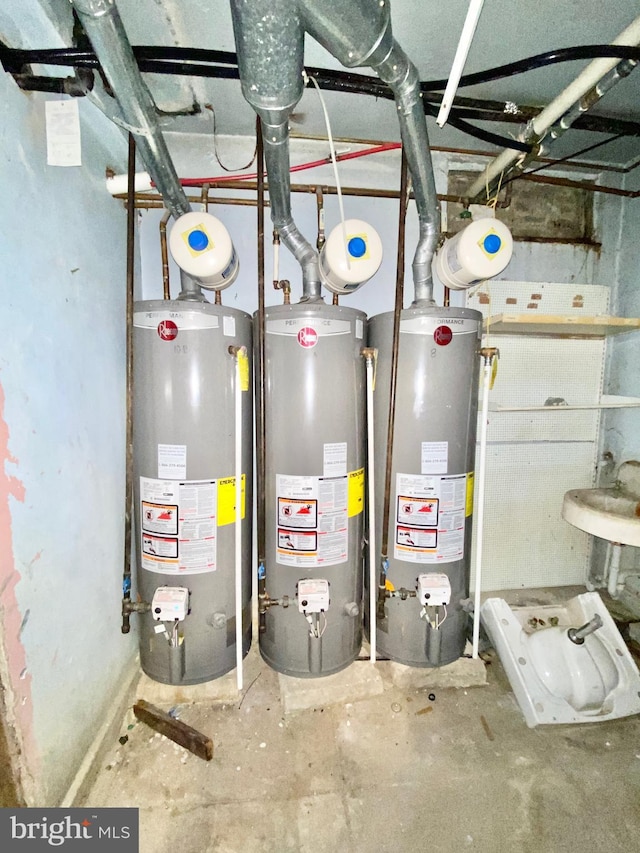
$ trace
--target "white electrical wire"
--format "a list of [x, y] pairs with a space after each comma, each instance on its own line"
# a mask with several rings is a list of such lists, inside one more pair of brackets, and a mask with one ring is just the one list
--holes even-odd
[[347, 246], [347, 237], [342, 193], [338, 170], [335, 150], [328, 112], [326, 106], [322, 93], [318, 84], [314, 77], [309, 77], [303, 70], [303, 76], [306, 83], [310, 81], [316, 88], [321, 104], [324, 116], [335, 180], [342, 227], [345, 256], [347, 265], [347, 269], [350, 269], [350, 263], [349, 254]]
[[323, 610], [322, 615], [324, 622], [323, 628], [322, 629], [319, 634], [319, 637], [322, 637], [327, 627], [327, 619], [326, 615]]
[[436, 615], [437, 622], [436, 626], [437, 628], [441, 628], [445, 621], [446, 621], [448, 614], [446, 605], [442, 605], [444, 610], [444, 616], [442, 620], [443, 621], [439, 621], [437, 616]]

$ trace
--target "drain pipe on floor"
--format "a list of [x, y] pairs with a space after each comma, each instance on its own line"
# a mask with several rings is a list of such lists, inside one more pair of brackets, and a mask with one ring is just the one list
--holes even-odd
[[[139, 70], [116, 4], [113, 0], [72, 0], [74, 7], [87, 34], [121, 111], [122, 120], [114, 119], [135, 137], [139, 152], [167, 208], [175, 219], [190, 211], [191, 207], [181, 185], [157, 120], [155, 104]], [[188, 276], [182, 276], [182, 297], [203, 302], [204, 297], [198, 284]]]

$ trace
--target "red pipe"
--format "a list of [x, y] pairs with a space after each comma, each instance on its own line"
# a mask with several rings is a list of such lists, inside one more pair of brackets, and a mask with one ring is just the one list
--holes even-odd
[[[252, 180], [257, 178], [257, 173], [243, 173], [235, 175], [227, 175], [215, 177], [189, 178], [184, 178], [180, 179], [181, 185], [187, 187], [200, 186], [205, 183], [211, 183], [219, 181], [246, 180]], [[340, 154], [336, 156], [336, 161], [344, 161], [387, 151], [401, 149], [401, 143], [386, 143], [381, 145], [357, 151]], [[291, 173], [302, 171], [326, 165], [331, 163], [331, 157], [321, 159], [293, 166], [289, 169]]]

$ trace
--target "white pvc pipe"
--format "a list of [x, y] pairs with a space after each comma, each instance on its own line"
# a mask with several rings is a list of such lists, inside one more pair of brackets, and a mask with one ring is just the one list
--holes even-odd
[[471, 0], [446, 87], [436, 121], [439, 126], [443, 127], [447, 120], [458, 86], [483, 6], [484, 0]]
[[618, 584], [622, 546], [618, 543], [609, 542], [609, 546], [611, 551], [611, 557], [609, 569], [608, 586], [608, 593], [613, 598], [617, 598], [618, 592]]
[[368, 555], [369, 559], [369, 622], [370, 644], [370, 659], [373, 664], [376, 660], [377, 646], [377, 583], [376, 564], [377, 560], [375, 530], [376, 518], [375, 514], [374, 443], [373, 388], [373, 380], [374, 358], [369, 354], [366, 358], [366, 409], [367, 413], [368, 467], [367, 473], [368, 489], [369, 539]]
[[280, 243], [279, 239], [273, 241], [273, 281], [274, 287], [279, 281], [279, 251]]
[[[598, 83], [600, 79], [620, 63], [620, 58], [600, 58], [592, 61], [565, 90], [546, 107], [531, 121], [530, 126], [535, 136], [539, 137], [554, 124], [578, 101]], [[506, 149], [491, 162], [469, 189], [468, 194], [472, 198], [480, 193], [522, 156], [522, 152]], [[611, 43], [615, 46], [637, 46], [640, 42], [640, 15]]]
[[[111, 195], [118, 195], [127, 193], [128, 189], [128, 176], [125, 174], [119, 174], [106, 178], [106, 188]], [[134, 188], [136, 192], [145, 192], [153, 189], [151, 178], [148, 172], [137, 172], [135, 176]]]
[[236, 354], [235, 389], [235, 582], [236, 656], [237, 688], [240, 692], [243, 687], [243, 639], [242, 598], [242, 394], [241, 367], [241, 351], [246, 349], [242, 347]]
[[476, 548], [473, 626], [472, 657], [477, 659], [479, 646], [480, 614], [481, 583], [482, 573], [483, 527], [485, 479], [488, 416], [489, 388], [491, 379], [492, 359], [485, 358], [483, 373], [483, 390], [481, 424], [478, 471], [477, 494], [477, 505], [474, 509], [476, 533]]

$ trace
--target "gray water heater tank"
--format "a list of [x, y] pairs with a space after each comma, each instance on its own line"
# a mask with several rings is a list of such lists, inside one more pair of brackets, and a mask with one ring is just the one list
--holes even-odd
[[[134, 304], [134, 510], [138, 596], [155, 607], [140, 616], [139, 629], [141, 668], [156, 681], [173, 684], [193, 684], [213, 679], [232, 669], [236, 664], [235, 541], [235, 421], [236, 359], [228, 347], [244, 347], [250, 360], [252, 343], [251, 317], [238, 310], [210, 304], [156, 300]], [[247, 375], [242, 402], [242, 425], [244, 496], [242, 531], [242, 590], [243, 654], [247, 653], [251, 642], [252, 422], [251, 383]], [[180, 613], [181, 597], [187, 591], [187, 614]], [[171, 607], [176, 607], [179, 621], [171, 618]]]
[[266, 532], [266, 593], [273, 603], [266, 611], [259, 644], [263, 659], [277, 671], [299, 677], [327, 675], [348, 666], [357, 656], [361, 647], [365, 439], [365, 366], [362, 352], [366, 316], [357, 310], [318, 302], [267, 308], [265, 322]]
[[[482, 314], [471, 309], [430, 306], [406, 309], [401, 313], [388, 538], [388, 566], [384, 615], [377, 623], [377, 649], [380, 654], [410, 666], [440, 666], [456, 660], [464, 651], [469, 617], [460, 604], [469, 594], [470, 556], [478, 389]], [[381, 543], [393, 331], [393, 313], [374, 316], [369, 322], [369, 346], [378, 349], [376, 385], [374, 395], [375, 443], [376, 567]], [[429, 590], [436, 601], [447, 585], [451, 588], [447, 607], [432, 608], [429, 615], [440, 622], [436, 631], [429, 624], [420, 599], [421, 590]], [[414, 593], [410, 598], [391, 594], [403, 589]], [[368, 594], [365, 598], [367, 627], [369, 627]]]

